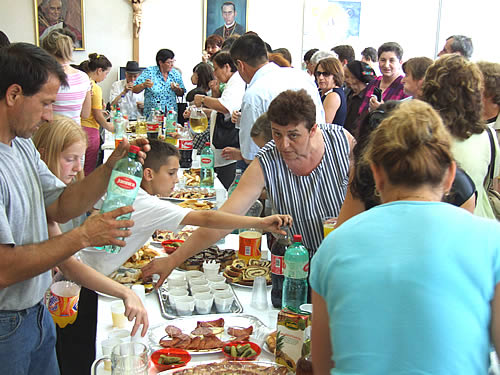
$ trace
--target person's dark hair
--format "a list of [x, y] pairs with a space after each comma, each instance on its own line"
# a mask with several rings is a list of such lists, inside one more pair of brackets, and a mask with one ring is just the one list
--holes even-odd
[[237, 60], [244, 62], [253, 67], [257, 67], [267, 62], [268, 58], [266, 45], [262, 39], [259, 36], [251, 34], [245, 34], [236, 40], [231, 47], [230, 52], [232, 58], [235, 62], [235, 64]]
[[453, 39], [452, 43], [450, 45], [451, 51], [459, 53], [464, 57], [468, 59], [472, 56], [473, 50], [473, 44], [471, 38], [461, 35], [452, 35], [446, 39], [447, 41], [451, 39]]
[[304, 62], [309, 63], [311, 59], [315, 52], [319, 51], [319, 49], [315, 48], [309, 50], [304, 54], [303, 58]]
[[445, 125], [454, 136], [462, 140], [468, 139], [472, 134], [481, 134], [487, 127], [481, 119], [482, 109], [482, 75], [477, 65], [469, 61], [464, 57], [458, 54], [444, 54], [427, 69], [422, 87], [421, 99], [432, 105], [434, 109], [438, 111]]
[[4, 47], [8, 47], [10, 45], [10, 41], [6, 34], [4, 32], [0, 31], [0, 48]]
[[379, 59], [380, 58], [381, 54], [385, 52], [394, 52], [400, 61], [402, 59], [403, 55], [403, 50], [401, 46], [398, 43], [394, 42], [386, 42], [381, 45], [378, 49], [377, 55]]
[[380, 124], [372, 134], [363, 156], [367, 163], [382, 167], [386, 174], [390, 183], [395, 186], [418, 187], [426, 185], [437, 187], [442, 183], [447, 170], [455, 160], [451, 151], [451, 137], [437, 111], [433, 109], [431, 105], [420, 100], [414, 99], [402, 103], [387, 117]]
[[362, 158], [372, 133], [378, 126], [393, 110], [399, 106], [400, 101], [387, 101], [382, 104], [375, 110], [367, 114], [363, 119], [360, 125], [359, 134], [356, 145], [353, 150], [354, 162], [355, 167], [354, 169], [355, 173], [351, 183], [349, 186], [351, 194], [356, 198], [361, 200], [364, 204], [365, 210], [381, 204], [380, 198], [376, 195], [374, 190], [375, 184], [369, 164]]
[[149, 141], [149, 144], [151, 148], [147, 154], [147, 158], [144, 162], [143, 168], [149, 168], [157, 172], [158, 172], [163, 165], [167, 164], [169, 158], [173, 156], [179, 158], [180, 158], [180, 154], [177, 148], [173, 145], [169, 143], [154, 139]]
[[344, 60], [347, 60], [347, 64], [355, 60], [355, 53], [353, 47], [349, 45], [339, 45], [334, 47], [330, 50], [334, 51], [338, 56], [338, 59], [343, 63]]
[[366, 58], [364, 59], [368, 59], [372, 62], [376, 62], [377, 60], [377, 51], [375, 48], [371, 47], [366, 47], [361, 53], [362, 56]]
[[484, 92], [484, 97], [490, 98], [493, 103], [500, 106], [500, 63], [497, 63], [481, 61], [477, 63], [477, 65], [481, 71], [483, 76]]
[[316, 66], [314, 70], [314, 75], [316, 76], [317, 71], [320, 66], [326, 72], [332, 74], [334, 83], [337, 86], [341, 87], [344, 82], [344, 70], [340, 61], [337, 58], [331, 57], [329, 58], [325, 58], [320, 60]]
[[232, 45], [239, 37], [234, 36], [230, 36], [225, 40], [224, 41], [221, 47], [222, 50], [227, 50], [229, 51]]
[[290, 51], [286, 48], [278, 48], [271, 51], [274, 53], [278, 53], [282, 55], [290, 64], [291, 66], [292, 62], [292, 57]]
[[272, 141], [272, 134], [271, 123], [268, 118], [267, 113], [263, 113], [263, 114], [259, 116], [251, 128], [250, 135], [252, 138], [261, 136], [266, 142]]
[[268, 120], [278, 125], [285, 126], [293, 124], [305, 123], [305, 127], [309, 130], [314, 126], [316, 118], [316, 108], [314, 102], [309, 94], [303, 88], [297, 91], [291, 90], [287, 90], [279, 94], [270, 104], [267, 112]]
[[207, 46], [218, 46], [216, 47], [222, 48], [223, 42], [224, 44], [224, 40], [221, 35], [213, 34], [209, 36], [208, 36], [206, 40], [205, 41], [205, 49], [209, 47]]
[[157, 52], [156, 57], [156, 62], [159, 68], [159, 63], [162, 62], [162, 63], [169, 59], [174, 59], [174, 52], [169, 49], [161, 49]]
[[88, 55], [89, 58], [87, 66], [87, 72], [93, 72], [100, 68], [100, 69], [105, 70], [112, 67], [112, 65], [110, 61], [103, 55], [95, 53], [93, 53]]
[[55, 76], [60, 82], [62, 87], [68, 87], [67, 78], [61, 65], [47, 52], [41, 48], [29, 43], [14, 43], [7, 47], [0, 48], [0, 100], [4, 99], [8, 88], [13, 84], [17, 84], [21, 86], [25, 96], [32, 96], [38, 93], [51, 75]]
[[211, 65], [207, 63], [201, 62], [202, 63], [198, 63], [193, 69], [193, 72], [197, 74], [198, 78], [198, 82], [197, 86], [207, 90], [208, 92], [209, 88], [209, 82], [215, 79], [214, 72], [214, 70]]
[[414, 80], [419, 80], [423, 79], [428, 68], [433, 62], [433, 60], [427, 57], [415, 57], [410, 59], [403, 63], [402, 67], [403, 71], [406, 75], [410, 74]]
[[224, 2], [221, 6], [221, 11], [222, 11], [224, 6], [231, 6], [233, 7], [233, 11], [236, 12], [236, 10], [234, 2], [228, 1]]
[[229, 52], [225, 50], [221, 50], [214, 54], [212, 61], [216, 63], [219, 67], [223, 67], [225, 64], [229, 64], [230, 68], [233, 73], [237, 71], [237, 69], [236, 65]]

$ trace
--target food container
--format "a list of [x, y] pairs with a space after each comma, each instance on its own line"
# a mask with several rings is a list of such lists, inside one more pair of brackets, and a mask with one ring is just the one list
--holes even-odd
[[[152, 353], [151, 359], [154, 364], [155, 368], [159, 371], [164, 371], [185, 366], [191, 360], [191, 356], [186, 350], [174, 348], [165, 348], [163, 349], [159, 349]], [[170, 364], [160, 364], [159, 360], [162, 355], [170, 357], [175, 357], [179, 358], [182, 363]]]
[[[223, 348], [223, 353], [226, 358], [231, 361], [251, 361], [256, 359], [261, 353], [261, 349], [259, 345], [255, 343], [248, 341], [232, 341], [225, 344]], [[248, 345], [256, 354], [249, 356], [233, 356], [234, 352], [236, 354], [238, 349], [246, 345]], [[244, 350], [240, 352], [244, 355]], [[235, 347], [235, 349], [231, 349], [231, 347]]]
[[295, 372], [297, 362], [302, 356], [303, 345], [310, 336], [310, 315], [306, 313], [302, 314], [298, 314], [285, 309], [278, 313], [276, 344], [275, 359], [276, 363], [286, 366], [290, 371]]

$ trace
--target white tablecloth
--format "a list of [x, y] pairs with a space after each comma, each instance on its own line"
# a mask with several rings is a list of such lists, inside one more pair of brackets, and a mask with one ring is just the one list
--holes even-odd
[[[251, 298], [251, 288], [242, 287], [235, 285], [234, 290], [243, 307], [243, 313], [254, 316], [261, 320], [267, 327], [274, 329], [276, 326], [277, 317], [279, 310], [272, 307], [270, 296], [270, 289], [268, 286], [268, 308], [265, 310], [257, 310], [250, 306]], [[101, 296], [99, 296], [98, 309], [98, 319], [96, 345], [96, 358], [100, 358], [102, 354], [101, 345], [101, 341], [107, 339], [110, 332], [113, 331], [110, 307], [110, 303], [117, 299]], [[175, 324], [175, 320], [168, 320], [162, 317], [157, 293], [154, 292], [146, 297], [146, 306], [151, 328], [160, 324]], [[222, 353], [203, 355], [192, 355], [191, 363], [201, 362], [209, 360], [221, 360], [225, 358]], [[226, 237], [225, 244], [219, 247], [238, 249], [238, 236], [231, 234]], [[274, 357], [263, 350], [258, 359], [266, 361], [274, 361]], [[263, 258], [268, 260], [267, 242], [263, 236], [262, 245]], [[104, 370], [101, 364], [98, 369], [98, 374], [111, 374]], [[148, 333], [142, 341], [148, 346]], [[128, 329], [132, 329], [132, 323], [128, 321]], [[200, 319], [203, 319], [203, 315], [199, 315]], [[221, 313], [221, 318], [225, 315]]]

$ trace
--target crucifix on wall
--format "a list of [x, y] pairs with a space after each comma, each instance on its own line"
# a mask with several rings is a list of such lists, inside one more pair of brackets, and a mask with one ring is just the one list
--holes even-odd
[[142, 21], [142, 4], [147, 0], [130, 0], [132, 5], [133, 13], [133, 59], [139, 63], [139, 38]]

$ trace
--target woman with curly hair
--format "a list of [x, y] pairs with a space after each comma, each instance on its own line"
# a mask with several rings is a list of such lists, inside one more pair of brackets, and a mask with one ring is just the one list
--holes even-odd
[[[487, 127], [482, 119], [483, 108], [482, 101], [483, 82], [481, 72], [476, 64], [457, 54], [443, 55], [428, 68], [422, 88], [422, 99], [432, 105], [439, 113], [445, 125], [452, 135], [452, 141], [451, 150], [458, 164], [472, 179], [478, 192], [478, 198], [474, 214], [480, 216], [488, 218], [495, 218], [484, 187], [484, 181], [487, 174], [491, 159], [491, 151], [489, 135], [486, 131]], [[500, 167], [500, 153], [497, 139], [493, 136], [496, 149], [496, 155], [494, 176], [498, 176]]]

